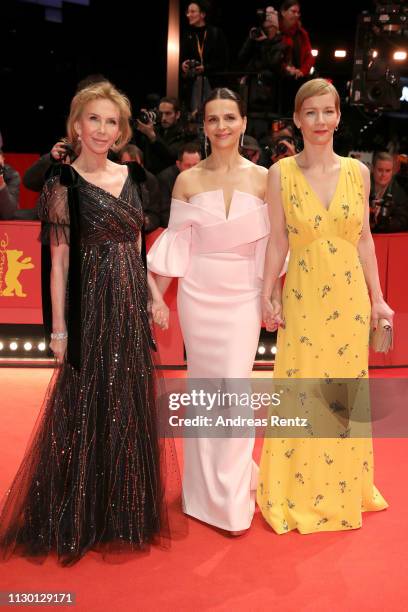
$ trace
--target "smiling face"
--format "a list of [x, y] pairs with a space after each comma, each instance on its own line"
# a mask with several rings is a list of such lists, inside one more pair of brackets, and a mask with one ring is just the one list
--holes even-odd
[[199, 27], [205, 25], [205, 20], [206, 14], [202, 11], [198, 5], [194, 3], [190, 3], [187, 8], [186, 15], [190, 26]]
[[83, 150], [87, 150], [95, 154], [106, 154], [118, 139], [120, 135], [120, 130], [119, 126], [120, 116], [119, 108], [110, 100], [106, 99], [96, 99], [88, 102], [84, 107], [80, 116], [79, 120], [75, 122], [74, 127], [81, 140], [81, 145]]
[[205, 107], [204, 129], [213, 149], [225, 149], [238, 146], [241, 134], [246, 130], [246, 117], [242, 117], [237, 103], [233, 100], [225, 99], [216, 99], [207, 103]]
[[340, 120], [340, 112], [336, 109], [335, 98], [331, 92], [326, 94], [309, 97], [305, 99], [299, 111], [294, 113], [294, 121], [296, 126], [302, 131], [303, 139], [311, 144], [324, 145], [328, 143], [332, 140], [334, 132]]

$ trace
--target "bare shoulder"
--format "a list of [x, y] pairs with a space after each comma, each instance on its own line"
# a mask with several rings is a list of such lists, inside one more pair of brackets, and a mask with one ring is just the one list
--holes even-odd
[[366, 164], [358, 160], [356, 160], [364, 180], [366, 180], [370, 178], [370, 171]]
[[281, 167], [279, 162], [275, 163], [269, 168], [268, 173], [268, 180], [276, 180], [280, 179], [281, 173]]
[[255, 174], [257, 176], [262, 179], [266, 181], [268, 174], [268, 169], [262, 166], [261, 166], [254, 164], [253, 165], [253, 171]]
[[187, 202], [191, 196], [194, 192], [194, 185], [197, 185], [203, 170], [196, 167], [201, 164], [196, 164], [198, 165], [194, 167], [179, 173], [177, 177], [173, 188], [173, 192], [172, 197]]
[[128, 167], [126, 164], [122, 164], [114, 162], [110, 160], [106, 160], [108, 161], [108, 165], [107, 167], [109, 172], [114, 176], [126, 178], [129, 172]]

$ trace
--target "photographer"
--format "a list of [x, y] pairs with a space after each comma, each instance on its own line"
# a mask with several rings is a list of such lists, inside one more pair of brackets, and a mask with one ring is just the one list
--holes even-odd
[[240, 151], [241, 155], [253, 163], [258, 165], [260, 159], [261, 153], [261, 149], [256, 139], [249, 135], [245, 134], [243, 138], [243, 142], [241, 148], [240, 146]]
[[23, 177], [23, 184], [26, 188], [40, 193], [47, 179], [60, 173], [60, 163], [70, 164], [75, 160], [76, 154], [70, 145], [63, 138], [52, 147], [50, 152], [40, 157], [31, 167], [27, 169]]
[[183, 102], [192, 113], [196, 114], [212, 88], [218, 84], [217, 78], [211, 78], [211, 72], [222, 71], [226, 70], [228, 62], [228, 48], [225, 36], [220, 28], [207, 23], [209, 4], [206, 0], [199, 0], [188, 4], [186, 15], [188, 22], [188, 29], [181, 38], [180, 55], [182, 78], [182, 96]]
[[5, 163], [4, 156], [2, 151], [0, 148], [0, 220], [9, 220], [13, 218], [19, 206], [20, 178], [19, 173], [9, 165]]
[[375, 155], [371, 175], [370, 208], [370, 225], [372, 233], [387, 233], [408, 231], [408, 196], [395, 179], [393, 175], [393, 156], [386, 152], [380, 152]]
[[292, 119], [277, 119], [272, 122], [271, 129], [271, 136], [263, 143], [264, 157], [261, 161], [264, 166], [269, 167], [283, 158], [293, 156], [301, 150], [301, 144], [295, 134], [295, 128]]
[[175, 163], [179, 149], [182, 145], [185, 139], [184, 132], [180, 122], [180, 108], [177, 98], [165, 97], [160, 100], [158, 111], [147, 111], [143, 109], [136, 120], [135, 124], [137, 131], [134, 135], [136, 143], [144, 153], [144, 164], [147, 169], [154, 174], [156, 174]]
[[248, 37], [240, 51], [238, 57], [239, 62], [246, 71], [258, 73], [254, 75], [250, 75], [244, 79], [248, 85], [248, 111], [273, 111], [277, 110], [278, 90], [282, 69], [282, 64], [285, 46], [279, 30], [279, 23], [278, 14], [271, 5], [263, 9], [258, 9], [256, 13], [258, 23], [256, 27], [252, 27]]

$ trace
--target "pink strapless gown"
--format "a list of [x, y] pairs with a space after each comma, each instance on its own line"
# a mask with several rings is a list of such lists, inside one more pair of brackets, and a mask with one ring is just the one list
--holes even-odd
[[[269, 233], [269, 222], [266, 204], [256, 196], [235, 190], [227, 219], [222, 189], [199, 193], [191, 197], [188, 203], [173, 199], [168, 229], [160, 235], [148, 253], [148, 266], [151, 271], [163, 276], [179, 277], [178, 292], [178, 312], [187, 354], [188, 374], [189, 378], [249, 378], [257, 348], [261, 324], [261, 308], [260, 297], [265, 251]], [[250, 526], [255, 507], [255, 495], [258, 468], [252, 458], [254, 438], [184, 438], [184, 473], [183, 477], [184, 509], [186, 513], [210, 524], [231, 531], [246, 529]]]

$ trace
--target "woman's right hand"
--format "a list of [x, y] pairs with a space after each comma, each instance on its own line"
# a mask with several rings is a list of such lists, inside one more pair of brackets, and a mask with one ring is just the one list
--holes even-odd
[[56, 360], [60, 366], [64, 361], [67, 348], [67, 339], [54, 339], [50, 342], [49, 346], [53, 353]]
[[152, 301], [151, 306], [151, 313], [153, 321], [162, 329], [164, 330], [168, 329], [169, 325], [169, 309], [165, 303], [163, 299], [157, 299]]
[[262, 300], [262, 317], [265, 324], [266, 330], [271, 332], [275, 331], [280, 327], [285, 328], [285, 322], [282, 315], [282, 305], [281, 301], [264, 297]]

